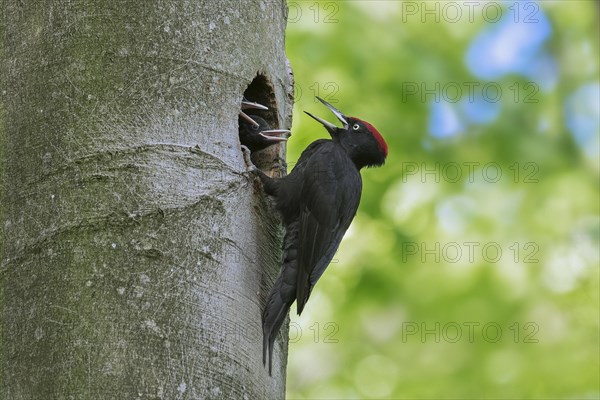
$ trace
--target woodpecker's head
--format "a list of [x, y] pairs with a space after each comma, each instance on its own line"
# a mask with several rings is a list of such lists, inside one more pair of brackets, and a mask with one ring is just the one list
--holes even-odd
[[388, 152], [387, 144], [376, 128], [369, 123], [360, 119], [352, 117], [347, 117], [329, 103], [317, 97], [338, 119], [344, 126], [340, 128], [310, 113], [305, 112], [310, 116], [322, 124], [331, 135], [333, 140], [338, 143], [344, 148], [358, 168], [383, 165], [387, 156]]
[[279, 135], [289, 135], [291, 131], [282, 129], [270, 129], [269, 124], [261, 117], [247, 114], [241, 110], [254, 109], [264, 111], [268, 110], [268, 107], [262, 105], [243, 98], [239, 115], [239, 136], [241, 144], [249, 148], [251, 152], [259, 151], [279, 142], [287, 141], [287, 138]]
[[263, 118], [253, 115], [246, 115], [243, 118], [240, 113], [239, 124], [239, 135], [241, 143], [249, 148], [252, 152], [264, 149], [274, 144], [287, 141], [287, 137], [280, 135], [289, 135], [291, 131], [283, 129], [270, 129], [269, 124]]

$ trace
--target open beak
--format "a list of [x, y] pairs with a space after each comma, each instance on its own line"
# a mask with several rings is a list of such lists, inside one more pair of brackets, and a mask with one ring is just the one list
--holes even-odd
[[[265, 106], [255, 102], [251, 102], [244, 98], [241, 103], [241, 108], [242, 110], [251, 109], [256, 109], [265, 111], [269, 108]], [[260, 125], [245, 113], [242, 111], [240, 111], [239, 116], [254, 126], [257, 127]]]
[[254, 120], [245, 113], [242, 111], [240, 111], [239, 114], [240, 117], [248, 122], [254, 126], [258, 128], [260, 125]]
[[291, 135], [291, 132], [289, 130], [281, 129], [276, 129], [274, 130], [268, 130], [262, 131], [258, 134], [269, 141], [276, 142], [280, 142], [287, 141], [289, 137], [280, 137], [276, 135], [288, 134], [286, 135]]
[[[319, 97], [316, 97], [319, 101], [325, 105], [337, 118], [343, 125], [343, 129], [347, 129], [349, 124], [342, 113], [330, 104]], [[332, 135], [336, 133], [338, 128], [337, 126], [314, 115], [310, 113], [305, 111], [305, 113], [312, 117], [314, 119], [321, 123], [328, 131]]]
[[251, 102], [247, 100], [246, 101], [245, 97], [241, 103], [241, 108], [242, 110], [247, 109], [256, 109], [265, 111], [269, 109], [265, 106], [255, 102]]

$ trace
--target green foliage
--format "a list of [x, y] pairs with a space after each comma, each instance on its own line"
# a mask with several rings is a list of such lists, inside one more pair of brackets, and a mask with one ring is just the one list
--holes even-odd
[[[452, 22], [439, 3], [439, 23], [434, 15], [410, 14], [406, 3], [435, 10], [435, 3], [387, 1], [318, 2], [290, 2], [290, 20], [287, 31], [287, 50], [295, 75], [297, 89], [293, 131], [288, 159], [294, 161], [309, 142], [328, 134], [300, 111], [307, 110], [334, 121], [333, 117], [312, 98], [318, 93], [344, 112], [375, 124], [390, 146], [385, 167], [363, 171], [364, 189], [360, 210], [335, 259], [315, 289], [302, 318], [291, 317], [288, 398], [474, 398], [599, 398], [599, 212], [598, 131], [579, 140], [569, 125], [574, 114], [590, 110], [595, 117], [599, 103], [568, 100], [581, 87], [598, 84], [598, 5], [594, 2], [543, 2], [539, 10], [550, 22], [552, 33], [541, 47], [555, 60], [558, 72], [556, 82], [544, 87], [541, 69], [530, 76], [511, 72], [493, 79], [476, 78], [464, 59], [477, 34], [500, 23], [487, 21], [477, 7], [470, 22], [463, 4], [461, 21]], [[406, 90], [417, 87], [440, 93], [456, 84], [465, 91], [473, 81], [480, 87], [491, 82], [502, 91], [497, 118], [483, 123], [470, 123], [451, 135], [432, 135], [430, 121], [435, 94], [409, 94]], [[505, 3], [502, 12], [511, 16], [511, 3]]]

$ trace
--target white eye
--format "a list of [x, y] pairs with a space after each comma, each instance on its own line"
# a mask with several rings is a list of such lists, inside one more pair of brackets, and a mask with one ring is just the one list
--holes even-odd
[[353, 126], [353, 130], [359, 130], [360, 128], [361, 127], [357, 124], [354, 124]]

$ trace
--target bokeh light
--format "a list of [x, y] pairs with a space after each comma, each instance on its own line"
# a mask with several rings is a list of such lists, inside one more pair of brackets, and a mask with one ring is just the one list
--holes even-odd
[[287, 148], [290, 165], [311, 141], [328, 136], [320, 126], [301, 112], [307, 110], [330, 120], [331, 115], [313, 99], [318, 94], [346, 113], [372, 122], [386, 138], [390, 152], [385, 167], [363, 171], [363, 195], [359, 212], [331, 265], [316, 286], [301, 318], [291, 314], [294, 339], [290, 344], [287, 386], [289, 399], [437, 399], [596, 398], [600, 397], [599, 358], [599, 244], [600, 238], [599, 137], [600, 103], [598, 2], [583, 1], [503, 2], [288, 1], [287, 51], [297, 80], [293, 133]]

